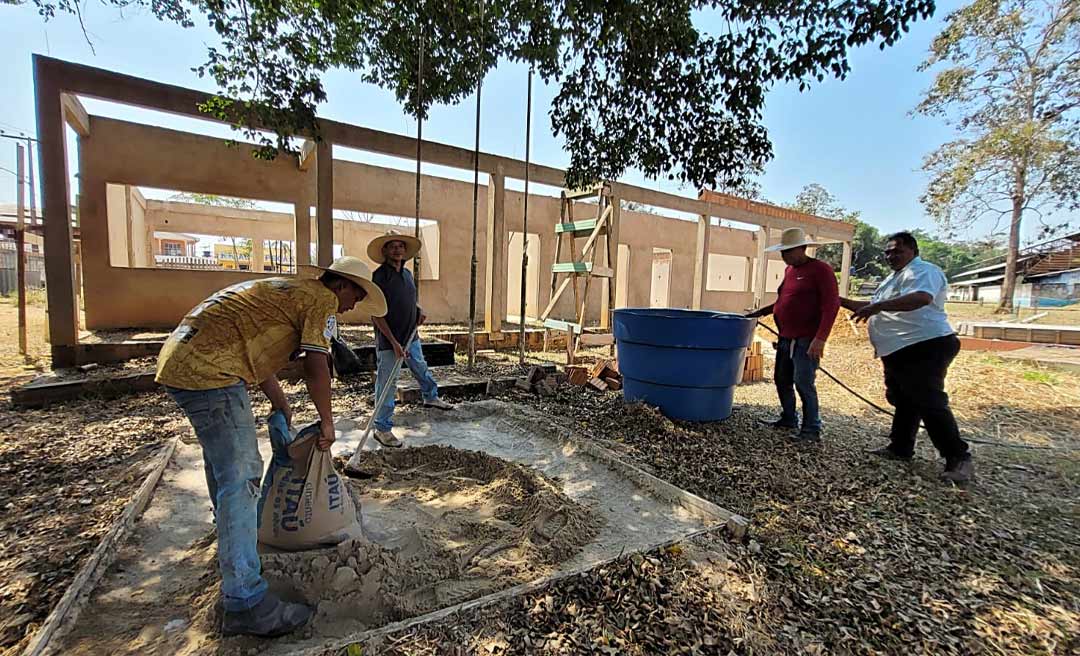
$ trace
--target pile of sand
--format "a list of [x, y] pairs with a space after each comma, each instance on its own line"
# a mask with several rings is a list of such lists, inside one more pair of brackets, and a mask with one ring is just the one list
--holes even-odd
[[[592, 511], [565, 496], [555, 483], [535, 470], [479, 452], [470, 452], [441, 445], [366, 454], [361, 468], [373, 476], [370, 480], [348, 482], [361, 507], [367, 539], [350, 540], [330, 549], [262, 555], [263, 571], [273, 590], [287, 598], [315, 606], [316, 616], [301, 638], [322, 638], [340, 636], [456, 604], [552, 573], [558, 564], [574, 555], [597, 534], [599, 520]], [[195, 624], [214, 622], [219, 615], [211, 609], [220, 601], [216, 592], [203, 591], [193, 601], [204, 608]]]

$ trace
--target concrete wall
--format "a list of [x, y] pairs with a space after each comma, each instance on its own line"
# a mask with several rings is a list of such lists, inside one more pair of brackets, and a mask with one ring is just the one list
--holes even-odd
[[[135, 252], [136, 269], [117, 265], [125, 231], [118, 229], [112, 207], [122, 202], [107, 184], [133, 185], [280, 202], [311, 208], [315, 199], [315, 171], [299, 171], [294, 158], [282, 157], [270, 162], [252, 159], [250, 146], [229, 147], [224, 140], [94, 116], [92, 120], [93, 139], [82, 140], [80, 151], [80, 183], [86, 319], [88, 329], [127, 327], [172, 327], [189, 309], [219, 288], [263, 275], [252, 271], [196, 271], [151, 269], [153, 258]], [[438, 221], [438, 229], [423, 229], [429, 249], [421, 282], [422, 303], [432, 322], [467, 321], [469, 290], [473, 184], [426, 175], [422, 180], [422, 218]], [[620, 243], [629, 249], [629, 269], [618, 274], [625, 279], [625, 306], [649, 306], [653, 248], [672, 251], [669, 306], [689, 309], [692, 303], [697, 223], [653, 214], [624, 211], [621, 216]], [[132, 229], [135, 235], [156, 230], [293, 241], [295, 237], [292, 214], [213, 208], [209, 216], [207, 206], [146, 200], [142, 214], [132, 202]], [[334, 160], [335, 209], [410, 217], [415, 211], [414, 173], [368, 165]], [[558, 198], [530, 195], [529, 232], [539, 235], [539, 256], [529, 263], [539, 268], [539, 292], [535, 301], [541, 309], [549, 303], [555, 250], [554, 226], [559, 216]], [[756, 252], [756, 233], [732, 228], [712, 227], [709, 253], [752, 259]], [[334, 237], [347, 253], [363, 257], [367, 241], [383, 231], [386, 226], [335, 220]], [[478, 321], [484, 310], [487, 186], [479, 187], [477, 294]], [[738, 312], [751, 306], [752, 292], [705, 290], [701, 307]], [[522, 231], [523, 193], [506, 191], [505, 234]], [[588, 321], [599, 319], [603, 284], [595, 278], [589, 290]], [[574, 317], [572, 292], [565, 293], [552, 316], [567, 319]], [[146, 239], [132, 238], [133, 251]], [[508, 269], [520, 268], [520, 261], [509, 261]], [[345, 320], [363, 321], [365, 317], [345, 316]], [[312, 245], [317, 240], [312, 216]], [[509, 289], [496, 290], [506, 298]]]

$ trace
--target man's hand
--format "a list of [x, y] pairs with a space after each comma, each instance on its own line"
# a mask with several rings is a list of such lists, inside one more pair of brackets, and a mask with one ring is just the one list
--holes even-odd
[[881, 307], [875, 303], [871, 303], [860, 308], [853, 313], [853, 317], [856, 323], [868, 322], [869, 318], [881, 311]]
[[332, 419], [324, 419], [320, 421], [320, 434], [316, 442], [317, 449], [324, 451], [328, 450], [335, 440], [335, 428]]
[[815, 338], [812, 341], [808, 348], [807, 353], [810, 358], [818, 362], [823, 357], [825, 345], [825, 341]]
[[403, 359], [407, 357], [406, 353], [404, 349], [400, 343], [395, 340], [392, 343], [393, 350], [397, 359]]

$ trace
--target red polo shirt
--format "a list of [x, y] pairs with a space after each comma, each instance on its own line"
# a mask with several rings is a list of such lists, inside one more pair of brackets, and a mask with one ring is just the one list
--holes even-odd
[[799, 267], [787, 266], [783, 282], [778, 291], [778, 297], [774, 305], [773, 312], [781, 337], [795, 339], [809, 337], [827, 340], [840, 306], [837, 280], [831, 266], [820, 260], [812, 259]]

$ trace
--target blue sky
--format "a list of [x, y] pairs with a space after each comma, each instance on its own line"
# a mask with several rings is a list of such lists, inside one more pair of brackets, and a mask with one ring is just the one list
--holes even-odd
[[[947, 13], [960, 4], [941, 1], [934, 19], [918, 23], [896, 46], [882, 51], [872, 45], [853, 52], [851, 73], [845, 81], [828, 80], [801, 94], [795, 87], [777, 87], [768, 96], [765, 119], [776, 153], [760, 181], [766, 197], [777, 202], [790, 202], [803, 186], [814, 181], [827, 187], [845, 206], [862, 211], [864, 219], [884, 230], [935, 228], [918, 201], [926, 180], [918, 169], [923, 156], [949, 137], [950, 131], [937, 121], [908, 115], [932, 77], [915, 70]], [[0, 105], [0, 129], [9, 133], [34, 130], [31, 54], [39, 53], [161, 81], [213, 91], [213, 86], [190, 70], [204, 61], [207, 44], [215, 44], [215, 35], [203, 25], [186, 31], [171, 23], [160, 23], [147, 13], [119, 12], [88, 2], [85, 17], [96, 53], [91, 51], [74, 18], [65, 15], [44, 24], [32, 7], [0, 6], [0, 42], [4, 43], [7, 65], [0, 72], [0, 88], [6, 89], [6, 102]], [[504, 64], [487, 78], [483, 92], [481, 146], [485, 150], [523, 159], [526, 73], [522, 66]], [[358, 81], [355, 74], [335, 71], [325, 80], [330, 100], [319, 112], [323, 116], [398, 133], [415, 134], [415, 122], [405, 116], [390, 93]], [[457, 107], [436, 107], [424, 128], [424, 138], [472, 148], [474, 97]], [[538, 83], [534, 90], [533, 161], [559, 167], [569, 162], [558, 141], [551, 135], [547, 112], [555, 92]], [[225, 134], [226, 128], [158, 114], [150, 122], [182, 129], [198, 124], [201, 132]], [[648, 181], [632, 170], [623, 180], [691, 196], [693, 191], [665, 181]], [[89, 111], [120, 117], [147, 119], [129, 109], [87, 103]], [[14, 176], [0, 169], [0, 202], [14, 202]], [[0, 140], [0, 168], [14, 170], [14, 147], [9, 140]], [[394, 165], [408, 169], [415, 165], [399, 160]], [[424, 167], [427, 172], [447, 174], [437, 167]]]

